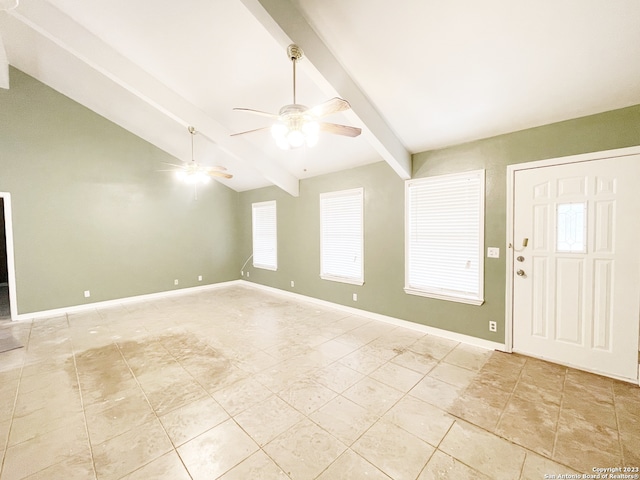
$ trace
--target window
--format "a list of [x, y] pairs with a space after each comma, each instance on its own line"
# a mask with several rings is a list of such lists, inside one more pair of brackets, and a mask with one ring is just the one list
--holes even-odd
[[321, 278], [336, 281], [360, 285], [364, 284], [363, 267], [363, 188], [320, 194], [321, 266]]
[[556, 228], [557, 232], [556, 247], [557, 252], [568, 253], [586, 253], [586, 233], [587, 203], [566, 203], [557, 205], [557, 221]]
[[484, 169], [460, 174], [438, 176], [408, 181], [406, 185], [406, 248], [405, 291], [407, 293], [479, 305], [483, 303], [484, 199]]
[[277, 233], [276, 202], [274, 201], [252, 203], [252, 228], [253, 250], [253, 267], [273, 270], [277, 270]]

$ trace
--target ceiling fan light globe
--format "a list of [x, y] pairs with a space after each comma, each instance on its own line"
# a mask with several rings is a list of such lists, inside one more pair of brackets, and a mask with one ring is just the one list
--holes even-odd
[[306, 139], [304, 133], [299, 130], [291, 130], [287, 135], [287, 141], [292, 148], [296, 148], [300, 147], [304, 144]]
[[283, 139], [286, 137], [288, 130], [287, 126], [280, 122], [278, 122], [273, 124], [271, 128], [271, 132], [273, 137], [277, 142], [279, 139]]
[[181, 181], [182, 181], [186, 180], [187, 174], [184, 170], [179, 170], [175, 172], [176, 178]]

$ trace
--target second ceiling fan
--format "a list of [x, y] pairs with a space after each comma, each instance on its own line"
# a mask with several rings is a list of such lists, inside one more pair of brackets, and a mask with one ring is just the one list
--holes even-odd
[[296, 148], [305, 145], [309, 147], [314, 146], [318, 140], [319, 131], [351, 137], [356, 137], [362, 133], [360, 128], [344, 125], [318, 121], [320, 119], [329, 115], [351, 109], [349, 101], [336, 97], [314, 107], [309, 108], [304, 105], [296, 103], [296, 63], [303, 55], [301, 48], [293, 43], [287, 49], [287, 53], [293, 65], [293, 103], [282, 107], [278, 114], [245, 108], [234, 108], [234, 110], [247, 112], [271, 118], [277, 120], [273, 125], [233, 134], [231, 136], [236, 136], [263, 130], [270, 129], [275, 140], [279, 147], [286, 150], [292, 148]]

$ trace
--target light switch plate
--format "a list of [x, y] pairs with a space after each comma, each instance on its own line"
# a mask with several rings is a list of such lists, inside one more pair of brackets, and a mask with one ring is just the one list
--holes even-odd
[[488, 247], [487, 252], [487, 256], [490, 258], [499, 258], [500, 250], [498, 247]]

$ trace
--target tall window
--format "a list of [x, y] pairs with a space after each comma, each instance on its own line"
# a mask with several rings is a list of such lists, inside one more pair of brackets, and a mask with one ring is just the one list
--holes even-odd
[[252, 228], [253, 250], [253, 266], [259, 268], [273, 270], [277, 270], [277, 228], [276, 205], [275, 201], [252, 203]]
[[363, 188], [320, 194], [321, 259], [321, 278], [336, 281], [361, 285], [364, 283], [363, 266]]
[[430, 177], [408, 181], [405, 188], [406, 212], [406, 249], [405, 292], [413, 294], [479, 305], [483, 303], [484, 225], [484, 169], [460, 174]]

